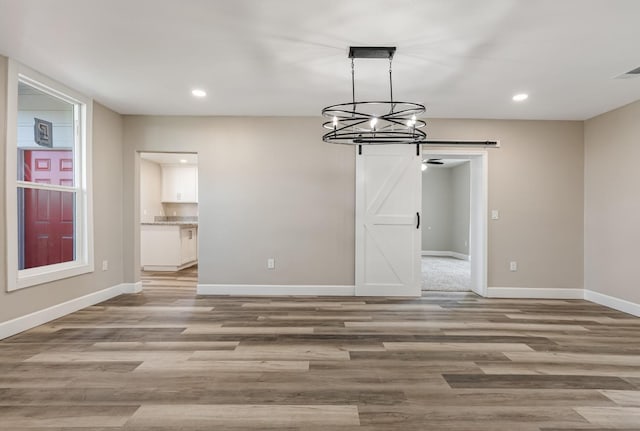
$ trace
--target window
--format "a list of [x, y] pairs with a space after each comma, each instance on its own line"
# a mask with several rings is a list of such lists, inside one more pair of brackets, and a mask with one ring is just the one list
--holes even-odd
[[11, 291], [93, 271], [92, 216], [90, 177], [91, 168], [90, 145], [91, 100], [11, 60], [9, 64], [8, 84], [6, 185], [8, 278], [7, 289]]

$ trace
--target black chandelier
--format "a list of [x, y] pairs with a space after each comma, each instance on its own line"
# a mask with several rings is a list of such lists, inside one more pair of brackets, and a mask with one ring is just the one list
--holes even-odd
[[[392, 62], [396, 47], [350, 47], [348, 56], [351, 60], [352, 101], [329, 106], [322, 109], [322, 115], [330, 120], [323, 123], [323, 128], [330, 130], [323, 135], [323, 141], [330, 143], [359, 145], [368, 144], [414, 144], [425, 140], [426, 134], [421, 129], [426, 126], [425, 122], [417, 117], [425, 112], [425, 106], [419, 103], [395, 101], [393, 97]], [[389, 59], [389, 85], [390, 95], [388, 101], [355, 101], [355, 58], [372, 59]]]
[[[494, 140], [480, 141], [447, 140], [437, 139], [427, 140], [425, 131], [421, 130], [427, 123], [417, 117], [426, 112], [425, 106], [420, 103], [395, 101], [393, 97], [392, 62], [397, 47], [350, 47], [348, 56], [351, 60], [352, 101], [333, 105], [326, 107], [322, 110], [322, 115], [330, 120], [323, 123], [323, 128], [330, 130], [323, 135], [323, 141], [328, 143], [358, 145], [361, 153], [362, 145], [381, 144], [415, 144], [417, 148], [417, 154], [420, 155], [419, 145], [439, 146], [486, 147], [499, 147], [499, 142]], [[366, 59], [389, 59], [389, 101], [356, 101], [355, 96], [355, 58]]]

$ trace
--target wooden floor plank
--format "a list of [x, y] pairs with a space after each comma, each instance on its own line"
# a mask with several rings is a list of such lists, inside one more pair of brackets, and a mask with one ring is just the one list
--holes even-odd
[[638, 427], [640, 423], [640, 407], [579, 407], [574, 410], [592, 424], [607, 427]]
[[173, 426], [174, 428], [197, 425], [220, 426], [252, 426], [256, 427], [321, 425], [328, 426], [359, 425], [358, 406], [342, 405], [252, 405], [248, 404], [236, 405], [231, 404], [213, 405], [206, 405], [180, 405], [176, 406], [158, 405], [144, 405], [139, 408], [128, 423], [133, 426]]

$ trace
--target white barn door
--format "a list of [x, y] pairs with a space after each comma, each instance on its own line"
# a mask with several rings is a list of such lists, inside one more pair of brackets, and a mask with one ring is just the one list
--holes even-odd
[[421, 208], [421, 158], [416, 153], [416, 145], [363, 145], [362, 154], [356, 156], [356, 268], [355, 293], [359, 296], [421, 296], [421, 227], [419, 223]]

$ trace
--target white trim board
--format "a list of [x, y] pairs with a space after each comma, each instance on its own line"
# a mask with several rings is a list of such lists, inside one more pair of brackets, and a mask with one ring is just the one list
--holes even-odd
[[535, 288], [513, 287], [489, 287], [487, 290], [487, 298], [506, 298], [529, 299], [584, 299], [583, 289], [555, 288]]
[[640, 304], [635, 303], [622, 299], [585, 289], [549, 288], [551, 289], [538, 288], [489, 287], [487, 297], [492, 298], [536, 299], [583, 299], [609, 308], [640, 317]]
[[355, 285], [248, 285], [234, 284], [230, 285], [220, 284], [197, 284], [197, 295], [223, 295], [280, 296], [355, 296]]
[[0, 323], [0, 340], [4, 339], [30, 329], [67, 315], [82, 309], [102, 302], [122, 294], [131, 293], [139, 293], [142, 289], [142, 282], [135, 283], [125, 283], [117, 285], [70, 300], [35, 312]]
[[585, 289], [584, 292], [584, 299], [591, 302], [636, 316], [640, 318], [640, 304], [635, 303], [622, 299], [607, 295], [597, 292]]
[[134, 294], [142, 292], [143, 288], [142, 281], [139, 281], [135, 283], [126, 283], [120, 284], [121, 288], [123, 294]]
[[439, 251], [427, 250], [423, 250], [421, 253], [422, 256], [433, 256], [448, 257], [452, 257], [457, 259], [469, 261], [470, 260], [470, 256], [465, 254], [460, 253], [451, 251]]

